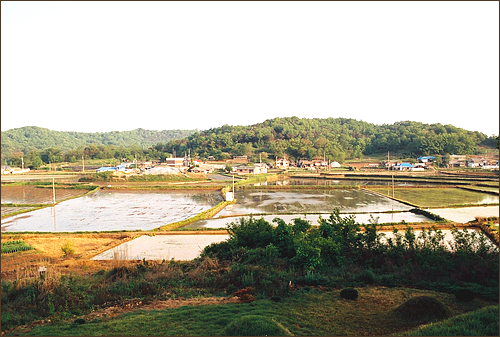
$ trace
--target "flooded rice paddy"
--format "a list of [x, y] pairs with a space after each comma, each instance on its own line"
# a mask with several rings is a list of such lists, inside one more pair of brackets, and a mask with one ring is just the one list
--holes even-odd
[[[52, 188], [40, 187], [29, 185], [12, 186], [6, 185], [2, 185], [1, 190], [1, 203], [4, 204], [8, 203], [19, 204], [51, 204], [53, 200], [53, 192]], [[71, 189], [61, 189], [59, 188], [55, 190], [56, 201], [82, 195], [88, 192], [87, 190]]]
[[[387, 223], [414, 222], [421, 222], [430, 221], [432, 220], [423, 215], [415, 214], [408, 212], [400, 212], [396, 213], [374, 213], [362, 214], [342, 213], [340, 217], [345, 217], [354, 214], [356, 222], [363, 224], [368, 224], [370, 220], [370, 215], [377, 219], [379, 224]], [[271, 224], [273, 219], [277, 217], [282, 219], [287, 223], [292, 223], [294, 218], [298, 218], [309, 221], [313, 225], [317, 225], [319, 224], [318, 220], [320, 216], [324, 219], [329, 218], [329, 214], [309, 214], [305, 215], [297, 214], [273, 214], [269, 215], [256, 215], [252, 217], [259, 219], [263, 218]], [[217, 218], [197, 221], [184, 227], [185, 228], [199, 229], [208, 228], [221, 228], [225, 229], [229, 223], [234, 222], [239, 223], [239, 219], [242, 217], [248, 220], [249, 216], [235, 216], [237, 217]]]
[[93, 260], [168, 260], [172, 259], [179, 260], [191, 260], [197, 257], [204, 248], [213, 243], [217, 243], [225, 240], [230, 236], [226, 234], [220, 235], [162, 235], [152, 236], [144, 235], [100, 254], [94, 257]]
[[[392, 186], [392, 180], [371, 180], [351, 179], [353, 180], [345, 179], [315, 179], [293, 178], [286, 178], [263, 183], [260, 185], [281, 186], [330, 186], [334, 187], [339, 186]], [[413, 186], [438, 186], [441, 184], [428, 181], [408, 181], [394, 180], [394, 186], [398, 187]]]
[[405, 211], [409, 210], [413, 207], [407, 205], [369, 191], [360, 189], [302, 190], [276, 190], [256, 189], [254, 190], [242, 190], [236, 192], [237, 203], [221, 211], [217, 216], [235, 216], [247, 214], [257, 214], [266, 213], [270, 214], [291, 213], [301, 214], [308, 213], [329, 213], [339, 208], [341, 212], [368, 212], [395, 211]]
[[499, 217], [500, 207], [498, 206], [481, 206], [479, 207], [448, 208], [432, 209], [431, 212], [444, 218], [455, 222], [464, 223], [475, 220], [475, 217]]
[[193, 216], [214, 206], [223, 200], [219, 192], [194, 192], [184, 191], [180, 192], [162, 191], [113, 191], [103, 190], [75, 199], [67, 200], [54, 206], [11, 217], [2, 219], [1, 224], [2, 231], [33, 231], [50, 232], [102, 231], [125, 230], [150, 230], [166, 224], [184, 220]]

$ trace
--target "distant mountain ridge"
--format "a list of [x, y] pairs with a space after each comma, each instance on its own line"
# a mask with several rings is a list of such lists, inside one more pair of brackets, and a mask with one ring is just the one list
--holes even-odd
[[[142, 129], [97, 133], [53, 131], [45, 128], [29, 126], [2, 132], [1, 142], [2, 158], [20, 158], [20, 151], [27, 155], [31, 150], [48, 152], [41, 156], [44, 162], [62, 160], [56, 156], [50, 157], [54, 150], [60, 151], [68, 157], [80, 158], [84, 147], [90, 158], [105, 158], [111, 155], [110, 151], [125, 153], [115, 155], [125, 157], [133, 147], [134, 153], [141, 152], [148, 158], [167, 158], [173, 154], [191, 153], [193, 158], [206, 158], [213, 157], [218, 160], [228, 159], [234, 156], [246, 156], [250, 159], [255, 160], [285, 156], [290, 159], [311, 159], [319, 157], [342, 162], [349, 159], [360, 158], [366, 155], [383, 154], [388, 152], [408, 156], [456, 154], [477, 154], [481, 145], [498, 149], [498, 137], [494, 136], [489, 137], [480, 132], [467, 130], [450, 125], [432, 124], [410, 121], [402, 121], [391, 124], [378, 125], [349, 118], [315, 118], [279, 117], [256, 124], [245, 126], [240, 125], [236, 126], [225, 125], [207, 130], [174, 130], [154, 131]], [[119, 150], [126, 147], [127, 151]]]
[[22, 152], [27, 153], [32, 150], [36, 150], [40, 151], [52, 147], [64, 150], [69, 150], [92, 144], [96, 145], [132, 146], [148, 147], [161, 143], [166, 143], [173, 140], [185, 138], [198, 130], [169, 130], [157, 131], [147, 130], [140, 128], [130, 131], [117, 131], [97, 133], [91, 133], [67, 131], [55, 131], [45, 128], [33, 126], [26, 126], [5, 131], [1, 133], [1, 149], [2, 153]]

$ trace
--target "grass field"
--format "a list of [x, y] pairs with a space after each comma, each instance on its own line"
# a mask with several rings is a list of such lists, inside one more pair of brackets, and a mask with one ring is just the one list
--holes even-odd
[[347, 300], [340, 297], [339, 290], [322, 292], [315, 289], [303, 288], [294, 292], [291, 297], [285, 298], [278, 302], [267, 299], [248, 303], [234, 303], [219, 305], [184, 306], [159, 310], [136, 310], [112, 318], [101, 315], [95, 315], [78, 320], [76, 316], [68, 320], [37, 326], [30, 331], [20, 329], [7, 333], [19, 335], [83, 335], [87, 336], [98, 335], [157, 335], [161, 336], [172, 335], [199, 335], [210, 336], [223, 335], [224, 328], [232, 321], [244, 315], [259, 315], [273, 319], [281, 324], [294, 335], [308, 336], [321, 335], [326, 336], [350, 335], [354, 336], [399, 334], [430, 322], [415, 320], [409, 321], [401, 319], [395, 315], [393, 310], [408, 299], [416, 296], [427, 295], [436, 298], [448, 307], [455, 316], [493, 304], [475, 299], [468, 303], [457, 301], [453, 295], [429, 291], [401, 288], [367, 287], [358, 288], [359, 296], [357, 300]]
[[[498, 196], [491, 195], [478, 192], [464, 190], [459, 188], [394, 188], [394, 196], [396, 199], [403, 200], [415, 205], [422, 207], [447, 207], [455, 205], [486, 204], [491, 204], [498, 203]], [[367, 189], [392, 197], [392, 189], [388, 188], [373, 188], [367, 187]]]
[[499, 309], [498, 305], [494, 305], [483, 308], [473, 312], [456, 316], [441, 322], [428, 324], [403, 334], [403, 336], [498, 336], [500, 332], [499, 329]]

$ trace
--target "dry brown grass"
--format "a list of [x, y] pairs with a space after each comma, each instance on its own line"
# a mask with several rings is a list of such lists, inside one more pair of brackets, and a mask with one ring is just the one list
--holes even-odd
[[[28, 280], [35, 276], [40, 266], [47, 266], [47, 273], [56, 272], [63, 274], [75, 273], [82, 275], [87, 275], [102, 269], [107, 269], [115, 267], [118, 265], [129, 264], [134, 262], [121, 260], [113, 261], [94, 261], [89, 259], [106, 250], [121, 244], [134, 238], [138, 234], [130, 233], [96, 233], [74, 234], [63, 233], [59, 234], [49, 234], [45, 233], [35, 234], [7, 234], [2, 234], [2, 241], [19, 240], [23, 240], [28, 244], [33, 246], [36, 250], [2, 255], [1, 273], [2, 279], [10, 281], [18, 280], [22, 278]], [[70, 242], [75, 252], [71, 255], [65, 257], [61, 248], [65, 242]]]

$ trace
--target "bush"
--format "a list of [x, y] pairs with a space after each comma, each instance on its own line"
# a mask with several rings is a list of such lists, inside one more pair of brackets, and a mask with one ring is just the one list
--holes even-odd
[[458, 289], [454, 294], [457, 300], [459, 301], [466, 302], [471, 302], [475, 297], [475, 293], [468, 289]]
[[224, 330], [223, 332], [225, 336], [291, 336], [290, 331], [274, 320], [268, 317], [255, 315], [247, 315], [239, 318], [230, 323]]
[[441, 320], [447, 318], [451, 316], [449, 309], [441, 302], [433, 297], [425, 296], [419, 296], [412, 298], [402, 304], [394, 310], [395, 314], [406, 320], [415, 320], [425, 322], [436, 320]]
[[73, 324], [77, 324], [79, 325], [84, 324], [86, 323], [85, 319], [81, 318], [79, 318], [75, 320], [74, 319]]
[[357, 299], [358, 295], [358, 291], [356, 289], [352, 288], [345, 288], [340, 292], [340, 296], [345, 299], [353, 300]]
[[230, 240], [234, 240], [237, 245], [241, 247], [253, 248], [260, 247], [264, 248], [271, 243], [274, 227], [268, 222], [263, 219], [265, 218], [255, 219], [251, 217], [247, 219], [241, 217], [238, 222], [231, 222], [228, 226], [228, 231], [230, 235]]
[[62, 251], [64, 256], [68, 256], [74, 254], [75, 252], [73, 245], [70, 241], [66, 241], [61, 248], [61, 252]]

